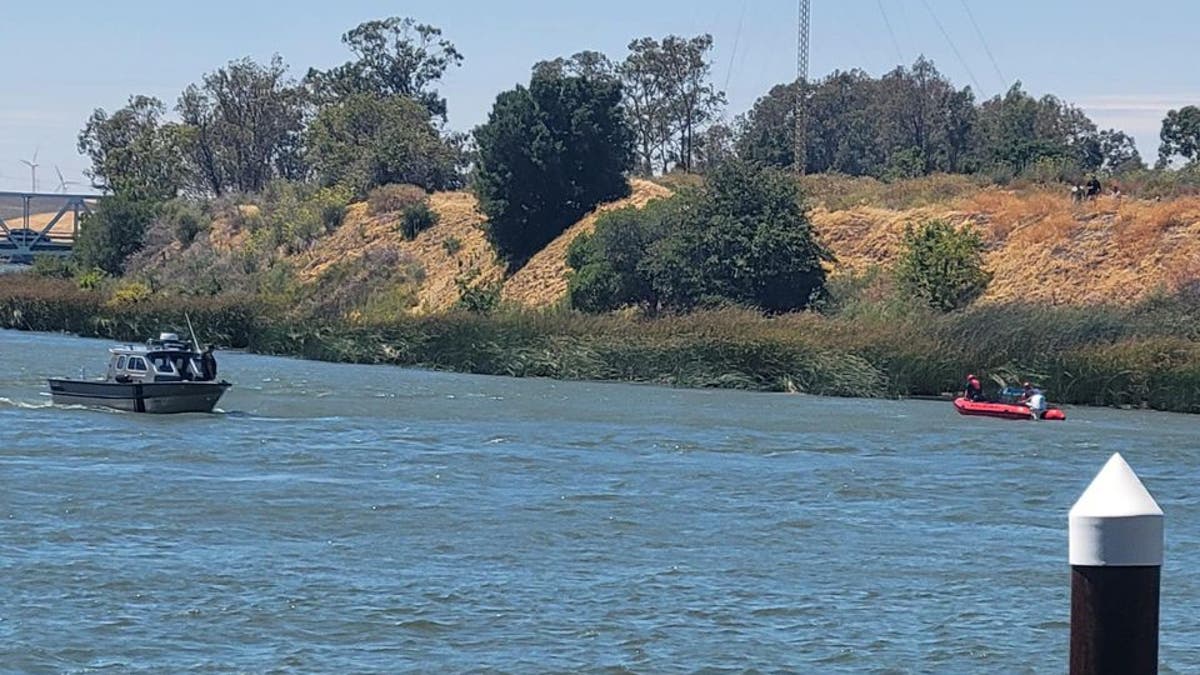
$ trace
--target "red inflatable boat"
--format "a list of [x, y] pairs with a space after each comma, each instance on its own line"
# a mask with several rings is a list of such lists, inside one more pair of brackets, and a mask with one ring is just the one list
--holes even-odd
[[[1033, 419], [1028, 406], [1013, 404], [971, 401], [960, 397], [954, 401], [954, 405], [959, 414], [974, 416], [985, 416], [1017, 420], [1029, 420]], [[1041, 419], [1051, 421], [1064, 421], [1066, 417], [1064, 411], [1056, 408], [1049, 408]]]

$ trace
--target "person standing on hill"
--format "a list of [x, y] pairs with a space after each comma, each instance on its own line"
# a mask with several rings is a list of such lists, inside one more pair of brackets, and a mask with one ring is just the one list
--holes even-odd
[[1094, 199], [1100, 195], [1102, 191], [1102, 187], [1100, 182], [1096, 176], [1092, 175], [1089, 179], [1086, 185], [1086, 196], [1090, 199]]

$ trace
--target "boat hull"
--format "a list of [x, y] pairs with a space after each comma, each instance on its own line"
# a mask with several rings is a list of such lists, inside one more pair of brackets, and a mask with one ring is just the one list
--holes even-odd
[[[959, 414], [971, 416], [982, 416], [1014, 420], [1030, 420], [1034, 419], [1028, 407], [1022, 405], [971, 401], [960, 397], [954, 401], [954, 405]], [[1046, 411], [1042, 419], [1048, 421], [1065, 421], [1066, 417], [1064, 412], [1056, 407]]]
[[163, 414], [186, 413], [211, 413], [222, 395], [231, 385], [226, 382], [187, 382], [124, 383], [59, 379], [49, 379], [52, 401], [56, 404], [101, 407], [124, 411]]

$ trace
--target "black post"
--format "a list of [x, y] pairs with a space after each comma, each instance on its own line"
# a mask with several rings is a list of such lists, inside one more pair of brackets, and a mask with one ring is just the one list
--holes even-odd
[[1163, 556], [1163, 512], [1119, 453], [1111, 459], [1071, 510], [1069, 519], [1071, 587], [1070, 675], [1151, 675], [1158, 672], [1160, 579]]

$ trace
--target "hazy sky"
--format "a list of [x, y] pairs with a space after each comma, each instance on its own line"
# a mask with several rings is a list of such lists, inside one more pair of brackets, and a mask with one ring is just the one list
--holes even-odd
[[[183, 87], [233, 58], [248, 56], [264, 61], [279, 52], [299, 78], [309, 66], [328, 67], [348, 59], [339, 35], [364, 20], [399, 14], [440, 26], [465, 56], [464, 66], [449, 73], [440, 87], [449, 102], [451, 128], [468, 130], [484, 120], [496, 93], [526, 80], [534, 62], [591, 48], [620, 59], [631, 38], [709, 32], [715, 36], [713, 80], [728, 93], [727, 118], [743, 112], [773, 85], [795, 79], [796, 2], [792, 0], [607, 0], [603, 2], [508, 0], [502, 2], [359, 0], [268, 2], [261, 0], [214, 0], [183, 2], [168, 0], [0, 0], [0, 38], [5, 46], [0, 64], [0, 189], [29, 189], [30, 173], [19, 161], [39, 149], [39, 188], [57, 189], [56, 164], [70, 180], [82, 181], [87, 162], [75, 149], [77, 133], [94, 107], [117, 108], [133, 93], [153, 94], [172, 106]], [[1109, 0], [813, 0], [811, 74], [817, 78], [834, 69], [861, 68], [876, 75], [925, 53], [958, 85], [972, 84], [981, 99], [1000, 93], [1018, 78], [1034, 95], [1053, 93], [1084, 108], [1102, 126], [1116, 126], [1134, 135], [1147, 160], [1157, 154], [1159, 123], [1168, 109], [1200, 102], [1200, 69], [1196, 68], [1195, 26], [1200, 25], [1200, 3], [1190, 0], [1152, 0], [1131, 3]]]

